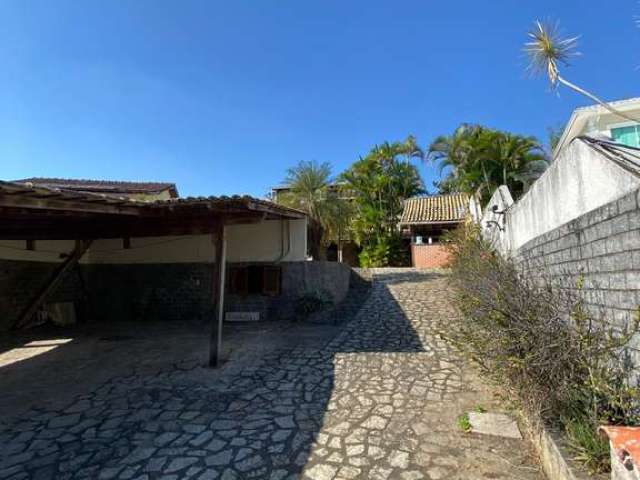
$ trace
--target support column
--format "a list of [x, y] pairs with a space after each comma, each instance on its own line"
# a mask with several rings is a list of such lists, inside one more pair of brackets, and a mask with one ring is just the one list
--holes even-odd
[[211, 332], [210, 343], [209, 366], [213, 368], [220, 366], [222, 350], [222, 331], [224, 316], [224, 300], [226, 265], [226, 235], [224, 223], [219, 223], [216, 227], [213, 235], [215, 256], [213, 267], [213, 308], [211, 318]]

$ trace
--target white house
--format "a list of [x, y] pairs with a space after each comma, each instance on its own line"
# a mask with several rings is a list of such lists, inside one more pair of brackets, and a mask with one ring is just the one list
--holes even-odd
[[559, 141], [554, 150], [554, 158], [557, 158], [561, 151], [567, 147], [573, 139], [582, 135], [598, 138], [606, 137], [618, 143], [633, 147], [640, 147], [640, 97], [617, 101], [609, 102], [612, 107], [629, 117], [639, 120], [636, 122], [612, 113], [600, 105], [593, 105], [576, 109], [569, 120]]

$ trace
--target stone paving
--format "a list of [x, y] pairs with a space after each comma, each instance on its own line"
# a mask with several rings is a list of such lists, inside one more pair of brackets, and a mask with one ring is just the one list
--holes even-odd
[[480, 403], [486, 408], [497, 408], [491, 393], [436, 333], [435, 323], [453, 314], [447, 300], [446, 278], [443, 274], [388, 270], [376, 272], [372, 292], [356, 316], [331, 339], [313, 343], [293, 341], [264, 352], [252, 363], [231, 361], [216, 373], [202, 367], [196, 356], [164, 369], [113, 378], [60, 408], [36, 408], [0, 426], [0, 479], [201, 479], [290, 479], [333, 480], [356, 479], [542, 479], [521, 440], [463, 434], [456, 426], [456, 416]]

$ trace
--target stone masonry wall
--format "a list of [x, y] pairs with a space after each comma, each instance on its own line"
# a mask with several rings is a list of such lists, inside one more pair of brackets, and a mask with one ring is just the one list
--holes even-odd
[[524, 244], [516, 253], [515, 257], [524, 270], [534, 275], [547, 275], [554, 284], [562, 288], [577, 289], [578, 282], [583, 280], [583, 287], [580, 292], [591, 311], [598, 315], [604, 314], [605, 318], [621, 326], [625, 325], [635, 315], [640, 304], [640, 207], [638, 198], [640, 190], [637, 190], [581, 216]]
[[[210, 310], [212, 297], [211, 264], [198, 263], [176, 264], [79, 265], [65, 274], [61, 283], [45, 303], [74, 302], [78, 321], [159, 320], [195, 320], [204, 318]], [[51, 276], [57, 265], [52, 263], [5, 260], [0, 260], [0, 331], [7, 330], [35, 297]]]
[[[8, 260], [0, 260], [0, 331], [9, 329], [44, 286], [55, 270], [58, 264], [41, 262], [31, 262]], [[86, 289], [81, 268], [75, 268], [67, 273], [60, 284], [48, 299], [48, 303], [65, 302], [72, 302], [76, 303], [78, 318], [83, 315], [84, 302]]]
[[[82, 264], [68, 272], [46, 303], [69, 301], [75, 303], [77, 316], [80, 321], [157, 320], [203, 320], [210, 314], [213, 288], [211, 263], [166, 263], [162, 264]], [[303, 293], [324, 290], [330, 295], [336, 305], [343, 301], [349, 289], [351, 270], [348, 265], [334, 262], [282, 262], [282, 294], [276, 297], [253, 295], [246, 297], [228, 295], [225, 299], [226, 311], [263, 311], [263, 318], [276, 319], [293, 318], [295, 299]], [[57, 265], [53, 263], [0, 260], [0, 331], [7, 330], [50, 278]]]
[[[236, 295], [225, 295], [225, 311], [256, 311], [261, 313], [261, 318], [274, 319], [290, 319], [294, 317], [295, 302], [297, 298], [306, 293], [324, 291], [332, 298], [334, 305], [339, 305], [345, 298], [350, 287], [351, 268], [345, 263], [317, 261], [282, 262], [277, 265], [282, 268], [281, 287], [281, 295], [272, 297], [256, 294], [244, 296]], [[230, 264], [230, 266], [244, 266], [260, 264], [243, 262]]]
[[89, 299], [92, 321], [143, 320], [202, 320], [211, 312], [213, 286], [212, 277], [212, 265], [208, 263], [172, 263], [170, 264], [156, 264], [88, 265], [84, 267], [87, 271]]

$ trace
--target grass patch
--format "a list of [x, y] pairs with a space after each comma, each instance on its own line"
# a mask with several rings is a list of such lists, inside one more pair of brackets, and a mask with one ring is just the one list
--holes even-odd
[[459, 428], [466, 433], [470, 432], [472, 428], [472, 426], [470, 422], [468, 412], [467, 414], [466, 412], [458, 416], [456, 421], [458, 428]]

